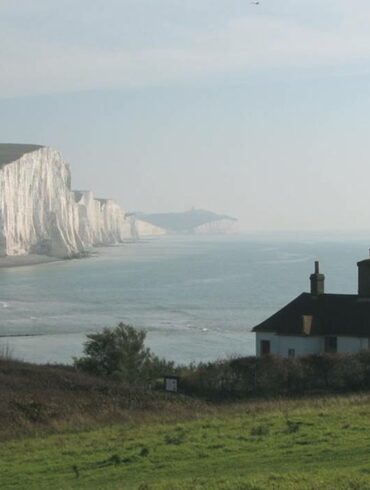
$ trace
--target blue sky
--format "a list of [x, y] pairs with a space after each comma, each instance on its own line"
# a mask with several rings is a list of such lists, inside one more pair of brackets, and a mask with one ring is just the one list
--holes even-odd
[[370, 145], [368, 135], [370, 124], [370, 2], [363, 0], [344, 1], [340, 0], [262, 0], [259, 6], [241, 0], [73, 0], [0, 0], [0, 129], [2, 142], [40, 142], [60, 149], [71, 165], [74, 188], [89, 188], [102, 197], [114, 197], [128, 210], [158, 211], [181, 210], [196, 206], [240, 217], [242, 228], [253, 230], [354, 230], [370, 228], [370, 198], [368, 187], [370, 172]]

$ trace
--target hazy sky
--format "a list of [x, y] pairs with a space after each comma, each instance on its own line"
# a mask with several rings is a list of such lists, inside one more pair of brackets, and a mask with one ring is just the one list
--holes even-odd
[[91, 189], [99, 196], [117, 198], [126, 210], [158, 211], [184, 210], [193, 206], [237, 216], [246, 230], [353, 230], [370, 228], [370, 0], [261, 0], [259, 7], [245, 0], [0, 0], [0, 133], [2, 142], [39, 143], [59, 148], [71, 164], [74, 188]]

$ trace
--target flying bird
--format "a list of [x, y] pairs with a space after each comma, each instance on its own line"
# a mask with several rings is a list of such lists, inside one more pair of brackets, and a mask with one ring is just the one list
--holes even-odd
[[256, 5], [260, 5], [260, 1], [256, 0], [257, 1], [252, 1], [251, 4]]

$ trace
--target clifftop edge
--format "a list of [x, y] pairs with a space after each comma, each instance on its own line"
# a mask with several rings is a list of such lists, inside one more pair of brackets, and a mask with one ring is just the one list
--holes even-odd
[[42, 145], [26, 144], [18, 144], [4, 143], [0, 145], [0, 168], [5, 165], [20, 159], [24, 154], [34, 152], [44, 147]]

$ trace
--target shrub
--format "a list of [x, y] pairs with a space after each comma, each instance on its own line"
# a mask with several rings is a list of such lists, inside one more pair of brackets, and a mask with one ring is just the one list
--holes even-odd
[[120, 456], [117, 454], [113, 454], [107, 461], [108, 464], [112, 464], [117, 466], [117, 465], [121, 464], [122, 460]]
[[264, 425], [257, 425], [259, 426], [252, 427], [250, 431], [250, 435], [253, 436], [263, 436], [268, 435], [269, 431], [269, 430], [268, 426]]
[[225, 399], [236, 394], [236, 390], [237, 378], [228, 361], [218, 361], [214, 363], [200, 364], [192, 370], [181, 379], [181, 390], [186, 393], [192, 394], [211, 399]]
[[0, 345], [0, 360], [7, 361], [9, 361], [14, 360], [13, 351], [8, 344], [4, 344], [6, 345]]
[[332, 358], [332, 364], [330, 374], [330, 385], [333, 389], [340, 390], [346, 390], [344, 391], [360, 389], [364, 385], [364, 376], [363, 367], [357, 354], [351, 355], [341, 354]]
[[230, 362], [230, 366], [237, 378], [236, 388], [240, 394], [253, 394], [256, 390], [257, 374], [258, 358], [252, 356], [244, 358], [234, 359]]
[[370, 350], [364, 350], [359, 353], [356, 356], [361, 366], [362, 379], [363, 383], [363, 387], [370, 388]]
[[146, 457], [148, 456], [150, 451], [149, 450], [147, 447], [143, 447], [140, 451], [140, 456], [142, 457]]
[[258, 359], [256, 377], [256, 393], [264, 395], [275, 395], [279, 394], [285, 390], [287, 385], [287, 367], [286, 360], [278, 356], [269, 355]]
[[106, 328], [102, 331], [97, 333], [87, 335], [88, 339], [84, 346], [84, 356], [80, 358], [75, 358], [74, 363], [77, 368], [88, 372], [92, 374], [117, 377], [130, 383], [134, 383], [138, 381], [149, 381], [174, 370], [174, 364], [158, 358], [144, 345], [146, 334], [145, 330], [138, 330], [131, 326], [120, 323], [113, 329]]
[[286, 421], [286, 427], [285, 432], [288, 433], [294, 433], [298, 432], [300, 427], [300, 423], [299, 422], [295, 422], [288, 419]]
[[306, 358], [291, 358], [285, 359], [286, 367], [286, 373], [285, 384], [286, 392], [290, 394], [302, 394], [306, 390], [312, 387], [313, 382], [312, 375], [312, 370], [310, 369], [310, 365], [306, 362]]
[[178, 429], [171, 433], [165, 435], [164, 438], [165, 443], [171, 445], [179, 445], [183, 443], [185, 439], [186, 433], [184, 429], [182, 428], [178, 428]]
[[310, 370], [311, 376], [311, 388], [317, 389], [325, 389], [329, 388], [330, 384], [330, 373], [333, 363], [333, 356], [335, 357], [336, 354], [325, 354], [321, 355], [313, 355], [307, 356], [305, 361]]
[[181, 380], [181, 387], [183, 392], [211, 399], [225, 399], [258, 396], [268, 397], [297, 395], [315, 391], [354, 391], [364, 389], [370, 389], [370, 351], [363, 351], [355, 354], [331, 354], [315, 355], [293, 358], [286, 358], [270, 355], [259, 358], [253, 357], [240, 358], [199, 365], [184, 371], [184, 376]]

